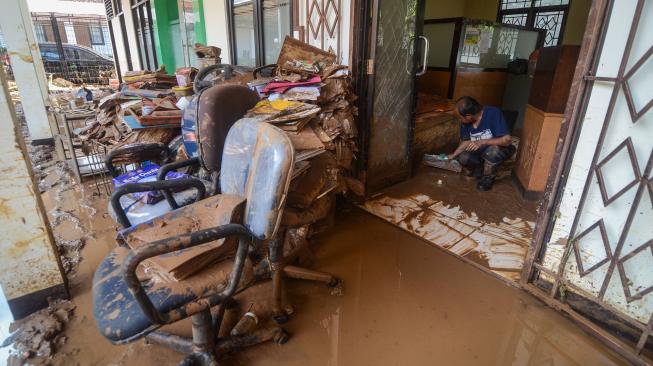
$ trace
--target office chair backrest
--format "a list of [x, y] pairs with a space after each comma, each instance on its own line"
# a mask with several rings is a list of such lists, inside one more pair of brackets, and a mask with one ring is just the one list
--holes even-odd
[[280, 129], [270, 124], [262, 122], [262, 118], [244, 118], [234, 124], [228, 134], [224, 148], [220, 183], [222, 194], [233, 194], [245, 197], [246, 201], [244, 223], [256, 238], [263, 240], [273, 237], [278, 228], [285, 203], [294, 161], [294, 149], [287, 135]]
[[247, 111], [255, 106], [259, 99], [257, 92], [251, 90], [246, 86], [234, 84], [220, 84], [204, 90], [194, 98], [184, 113], [184, 119], [182, 128], [187, 151], [192, 156], [199, 155], [202, 166], [210, 172], [219, 172], [221, 168], [222, 154], [227, 134], [234, 123], [245, 115]]

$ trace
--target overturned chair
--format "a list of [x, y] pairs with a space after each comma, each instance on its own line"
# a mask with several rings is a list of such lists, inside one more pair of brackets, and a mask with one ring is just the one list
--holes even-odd
[[[94, 314], [99, 331], [114, 344], [126, 343], [145, 337], [151, 342], [164, 345], [188, 354], [181, 364], [215, 365], [219, 353], [271, 340], [284, 344], [288, 335], [281, 327], [264, 328], [239, 337], [218, 338], [224, 308], [234, 301], [232, 297], [237, 290], [246, 265], [248, 250], [275, 236], [279, 226], [290, 180], [294, 156], [293, 147], [284, 132], [273, 126], [255, 119], [244, 119], [237, 122], [228, 133], [224, 149], [220, 185], [222, 193], [170, 212], [160, 217], [123, 230], [119, 234], [119, 244], [103, 261], [96, 270], [93, 287]], [[183, 251], [213, 244], [220, 240], [224, 255], [188, 278], [177, 281], [160, 281], [146, 285], [137, 275], [141, 262], [150, 259], [184, 255]], [[188, 317], [192, 318], [192, 340], [158, 331], [161, 326], [177, 322]], [[217, 307], [217, 315], [212, 315], [211, 308]]]
[[[258, 101], [258, 94], [245, 86], [232, 84], [219, 84], [203, 90], [193, 100], [184, 113], [184, 145], [187, 152], [191, 155], [189, 159], [172, 162], [161, 166], [156, 181], [134, 184], [128, 184], [118, 187], [111, 196], [109, 212], [124, 228], [147, 221], [165, 213], [219, 192], [219, 175], [221, 168], [222, 154], [226, 136], [233, 124], [245, 115], [248, 110], [255, 106]], [[153, 146], [130, 146], [112, 151], [106, 158], [105, 163], [107, 169], [114, 178], [119, 174], [114, 165], [114, 160], [126, 155], [138, 153], [142, 155], [142, 149], [147, 148], [149, 161], [154, 157], [165, 161], [171, 154], [167, 147], [150, 144]], [[196, 172], [201, 168], [211, 176], [209, 180], [201, 179], [195, 176], [184, 179], [166, 180], [165, 176], [173, 170], [186, 169]], [[130, 198], [130, 194], [150, 191], [161, 191], [166, 199], [153, 204], [148, 204]]]

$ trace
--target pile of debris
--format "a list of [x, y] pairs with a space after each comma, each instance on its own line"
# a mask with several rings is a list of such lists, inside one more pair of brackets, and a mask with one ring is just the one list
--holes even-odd
[[[362, 184], [352, 177], [353, 164], [358, 150], [356, 142], [358, 132], [355, 120], [357, 109], [353, 103], [356, 99], [352, 86], [350, 72], [346, 66], [335, 64], [335, 55], [288, 37], [282, 47], [273, 77], [259, 77], [248, 84], [263, 98], [247, 115], [264, 117], [265, 121], [279, 127], [287, 133], [296, 151], [294, 171], [288, 197], [285, 224], [291, 227], [306, 222], [306, 218], [315, 212], [334, 208], [333, 199], [336, 193], [346, 193], [350, 190], [357, 195], [362, 195]], [[325, 218], [316, 214], [314, 222]], [[321, 210], [315, 210], [316, 206], [321, 206]]]
[[123, 77], [123, 80], [129, 89], [140, 89], [163, 90], [169, 89], [176, 85], [177, 85], [175, 76], [166, 74], [165, 67], [163, 65], [155, 71], [145, 70], [131, 71], [127, 71]]
[[2, 343], [2, 347], [13, 345], [7, 365], [22, 365], [28, 363], [38, 365], [45, 365], [50, 364], [50, 359], [54, 354], [67, 340], [66, 336], [62, 334], [66, 324], [72, 316], [76, 306], [71, 302], [66, 300], [57, 300], [49, 305], [49, 307], [32, 314], [26, 318], [12, 324], [11, 327], [12, 334]]
[[101, 99], [98, 105], [97, 114], [94, 121], [90, 123], [87, 122], [85, 127], [75, 132], [82, 142], [86, 142], [91, 140], [104, 143], [112, 144], [116, 144], [123, 140], [129, 132], [129, 131], [118, 116], [121, 110], [120, 104], [123, 100], [118, 92]]
[[[155, 115], [153, 125], [157, 125], [159, 119], [163, 119], [169, 125], [180, 125], [181, 117], [180, 111], [174, 106], [176, 100], [163, 98], [150, 100], [146, 98], [129, 96], [121, 92], [117, 92], [101, 99], [98, 104], [96, 117], [91, 121], [86, 121], [85, 127], [73, 131], [82, 143], [82, 148], [88, 156], [95, 150], [92, 144], [99, 144], [107, 148], [112, 149], [136, 143], [146, 144], [151, 143], [159, 143], [168, 144], [179, 132], [173, 128], [150, 128], [134, 130], [127, 125], [124, 120], [125, 114], [134, 115], [140, 121], [144, 104], [151, 105], [151, 110], [161, 113], [173, 113], [172, 118], [177, 120], [172, 122], [169, 115], [160, 117]], [[124, 156], [120, 159], [124, 164], [134, 157]]]

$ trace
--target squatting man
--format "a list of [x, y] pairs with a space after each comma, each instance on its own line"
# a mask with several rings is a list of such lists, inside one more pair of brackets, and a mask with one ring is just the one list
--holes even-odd
[[461, 122], [460, 134], [461, 142], [454, 152], [446, 157], [450, 159], [455, 159], [470, 171], [469, 175], [478, 178], [477, 189], [481, 191], [487, 191], [491, 189], [496, 178], [497, 168], [514, 154], [516, 149], [511, 142], [511, 136], [502, 112], [499, 108], [491, 106], [484, 106], [470, 96], [464, 96], [455, 101], [454, 114]]

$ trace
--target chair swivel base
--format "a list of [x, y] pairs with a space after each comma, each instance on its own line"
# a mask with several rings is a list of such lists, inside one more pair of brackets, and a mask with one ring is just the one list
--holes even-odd
[[273, 320], [278, 324], [285, 324], [288, 320], [288, 314], [283, 308], [283, 286], [284, 278], [291, 278], [326, 284], [329, 288], [337, 288], [341, 286], [342, 282], [341, 280], [329, 273], [291, 265], [286, 265], [279, 268], [273, 269], [271, 274], [273, 291]]
[[[240, 336], [216, 337], [216, 331], [220, 326], [220, 320], [214, 326], [210, 311], [206, 310], [192, 316], [192, 339], [159, 331], [152, 332], [146, 336], [147, 341], [172, 349], [187, 355], [177, 366], [217, 366], [218, 355], [235, 352], [243, 348], [270, 341], [280, 344], [286, 343], [289, 338], [288, 332], [279, 327], [270, 327], [258, 329], [251, 333]], [[223, 315], [223, 308], [219, 312]]]

